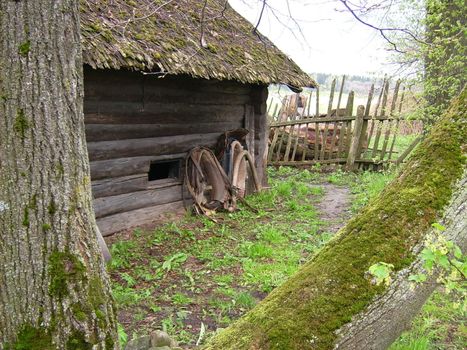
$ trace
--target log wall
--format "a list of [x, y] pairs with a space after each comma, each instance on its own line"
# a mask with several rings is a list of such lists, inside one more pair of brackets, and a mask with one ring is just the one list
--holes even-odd
[[86, 135], [90, 163], [95, 212], [98, 224], [104, 235], [145, 223], [164, 213], [182, 207], [182, 178], [177, 179], [148, 181], [150, 162], [183, 159], [187, 151], [196, 146], [212, 147], [224, 131], [244, 127], [250, 130], [249, 145], [254, 152], [259, 173], [263, 173], [262, 153], [266, 147], [267, 138], [264, 133], [266, 120], [265, 109], [267, 91], [266, 87], [243, 84], [236, 82], [196, 79], [184, 76], [168, 76], [161, 78], [155, 75], [144, 75], [138, 72], [103, 70], [94, 70], [85, 66], [84, 73], [85, 100], [84, 104]]

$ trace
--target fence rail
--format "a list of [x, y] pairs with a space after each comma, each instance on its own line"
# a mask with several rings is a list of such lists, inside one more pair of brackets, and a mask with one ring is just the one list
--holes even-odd
[[[390, 81], [384, 78], [373, 112], [372, 104], [376, 86], [372, 85], [368, 94], [366, 105], [358, 105], [356, 115], [353, 115], [355, 94], [352, 90], [349, 94], [345, 107], [341, 108], [342, 97], [345, 81], [345, 75], [341, 82], [337, 100], [337, 106], [333, 110], [333, 104], [337, 82], [333, 80], [326, 114], [319, 114], [319, 90], [316, 91], [316, 114], [312, 116], [308, 114], [312, 103], [311, 95], [306, 99], [297, 94], [283, 102], [283, 106], [270, 125], [270, 140], [268, 158], [268, 163], [274, 165], [308, 165], [317, 163], [328, 164], [345, 164], [348, 170], [359, 168], [371, 168], [375, 169], [387, 163], [400, 163], [408, 154], [406, 150], [411, 150], [419, 140], [417, 137], [405, 151], [395, 147], [398, 140], [401, 121], [401, 110], [404, 102], [405, 88], [401, 88], [401, 82], [397, 81], [394, 87], [392, 95], [389, 94], [390, 86]], [[301, 102], [301, 112], [299, 106]]]

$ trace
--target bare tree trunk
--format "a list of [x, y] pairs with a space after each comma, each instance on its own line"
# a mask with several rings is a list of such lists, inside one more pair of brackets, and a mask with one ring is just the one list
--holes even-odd
[[[467, 134], [466, 112], [467, 108], [467, 91], [452, 103], [451, 108], [432, 130], [394, 181], [358, 215], [351, 220], [332, 240], [294, 275], [242, 318], [214, 337], [203, 349], [301, 349], [385, 349], [400, 333], [405, 325], [415, 314], [433, 289], [428, 284], [409, 292], [406, 278], [410, 271], [416, 271], [421, 267], [416, 254], [432, 224], [444, 214], [449, 227], [448, 233], [456, 242], [465, 248], [466, 230], [456, 221], [465, 219], [465, 178], [461, 183], [461, 191], [452, 196], [454, 185], [463, 177], [465, 165], [464, 151], [466, 146]], [[394, 264], [396, 279], [389, 287], [374, 284], [368, 272], [370, 266], [379, 262]], [[452, 197], [453, 201], [446, 211]]]
[[116, 321], [107, 275], [96, 237], [96, 224], [92, 210], [89, 167], [84, 134], [82, 65], [81, 56], [78, 0], [35, 0], [31, 1], [0, 1], [0, 231], [0, 349], [112, 349], [120, 347], [116, 341]]

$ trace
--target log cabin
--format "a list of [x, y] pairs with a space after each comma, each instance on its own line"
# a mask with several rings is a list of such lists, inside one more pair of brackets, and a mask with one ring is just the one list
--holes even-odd
[[253, 156], [260, 181], [266, 181], [265, 174], [268, 132], [266, 114], [267, 86], [272, 83], [283, 83], [295, 88], [316, 86], [315, 82], [265, 37], [255, 31], [252, 25], [229, 6], [226, 0], [182, 0], [162, 2], [147, 0], [88, 0], [80, 2], [84, 77], [84, 109], [87, 145], [90, 163], [95, 212], [98, 225], [104, 236], [154, 220], [160, 214], [183, 207], [182, 187], [184, 158], [187, 151], [196, 146], [212, 147], [223, 132], [242, 127], [248, 129], [247, 144]]

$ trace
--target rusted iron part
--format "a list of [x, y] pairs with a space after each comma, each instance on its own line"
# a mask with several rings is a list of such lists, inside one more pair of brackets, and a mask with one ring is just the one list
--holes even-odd
[[[185, 175], [185, 185], [192, 197], [194, 204], [193, 206], [196, 213], [211, 216], [216, 210], [223, 209], [233, 213], [237, 208], [237, 201], [239, 200], [252, 210], [255, 211], [244, 199], [246, 183], [246, 162], [249, 163], [256, 191], [261, 190], [252, 159], [249, 153], [239, 143], [234, 146], [238, 151], [233, 159], [232, 178], [236, 183], [232, 183], [214, 154], [210, 149], [202, 147], [197, 147], [191, 150], [186, 158]], [[240, 165], [245, 164], [244, 170]], [[243, 180], [244, 184], [240, 184]], [[242, 187], [238, 187], [239, 183]]]
[[192, 197], [194, 202], [194, 210], [199, 214], [209, 215], [221, 207], [229, 211], [235, 210], [235, 204], [232, 200], [233, 196], [230, 182], [222, 167], [213, 153], [210, 149], [202, 147], [196, 147], [191, 150], [186, 158], [185, 177], [185, 185]]
[[217, 158], [220, 162], [224, 162], [224, 156], [226, 151], [229, 147], [229, 144], [234, 140], [239, 141], [242, 145], [246, 145], [246, 135], [250, 132], [244, 128], [239, 128], [224, 132], [219, 138], [217, 143], [215, 147], [215, 154]]

